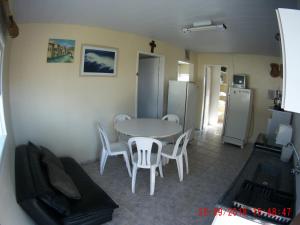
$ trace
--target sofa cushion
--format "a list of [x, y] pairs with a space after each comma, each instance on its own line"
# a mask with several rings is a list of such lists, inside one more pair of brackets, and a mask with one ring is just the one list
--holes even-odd
[[68, 201], [65, 196], [57, 192], [52, 192], [50, 193], [49, 193], [39, 196], [39, 199], [47, 205], [52, 208], [59, 213], [66, 216], [70, 214], [70, 205]]
[[36, 197], [36, 193], [35, 186], [33, 181], [33, 177], [31, 171], [31, 167], [30, 163], [28, 159], [28, 154], [27, 145], [21, 145], [16, 148], [15, 159], [15, 176], [16, 194], [16, 198], [18, 203], [22, 202], [28, 199], [34, 198]]
[[63, 165], [59, 158], [48, 149], [42, 146], [40, 146], [43, 156], [43, 159], [42, 159], [44, 163], [50, 162], [63, 169]]
[[77, 215], [77, 216], [81, 214], [85, 215], [85, 214], [93, 212], [94, 213], [98, 212], [99, 217], [102, 213], [106, 214], [105, 209], [112, 210], [119, 207], [97, 184], [92, 181], [92, 180], [82, 168], [74, 159], [70, 158], [60, 158], [64, 166], [65, 170], [70, 176], [81, 194], [81, 198], [80, 201], [76, 201], [72, 200], [70, 201], [71, 209], [70, 217]]
[[65, 172], [63, 168], [61, 168], [54, 163], [50, 161], [42, 161], [46, 163], [47, 167], [50, 184], [57, 190], [69, 198], [77, 200], [81, 198], [81, 196], [76, 186], [72, 180], [72, 178]]
[[70, 211], [70, 207], [66, 197], [59, 193], [55, 191], [49, 183], [49, 181], [46, 169], [44, 165], [41, 161], [43, 155], [39, 147], [38, 147], [30, 141], [27, 146], [28, 151], [28, 160], [30, 164], [31, 169], [31, 173], [33, 177], [34, 185], [36, 192], [36, 197], [60, 214], [64, 215], [68, 215]]
[[27, 151], [29, 164], [30, 166], [30, 173], [31, 173], [36, 196], [42, 195], [46, 193], [52, 192], [52, 188], [49, 184], [47, 176], [47, 173], [44, 166], [42, 165], [41, 160], [41, 153], [39, 148], [35, 145], [30, 142], [29, 142], [27, 146]]

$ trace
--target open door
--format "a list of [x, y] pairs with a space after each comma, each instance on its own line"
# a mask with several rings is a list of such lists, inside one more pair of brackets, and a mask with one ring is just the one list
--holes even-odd
[[139, 54], [138, 63], [138, 71], [137, 94], [137, 118], [158, 118], [162, 117], [163, 113], [163, 85], [164, 80], [161, 68], [163, 63], [160, 56], [151, 55], [145, 54]]
[[204, 130], [208, 125], [209, 117], [210, 97], [211, 87], [211, 67], [207, 66], [205, 68], [205, 72], [203, 82], [203, 106], [201, 118], [201, 123], [200, 130]]
[[221, 132], [218, 133], [222, 133], [224, 121], [224, 117], [226, 109], [226, 105], [228, 88], [228, 80], [227, 67], [219, 65], [205, 65], [205, 71], [203, 83], [204, 88], [203, 91], [203, 105], [201, 115], [201, 121], [200, 128], [202, 131], [209, 127], [215, 128]]

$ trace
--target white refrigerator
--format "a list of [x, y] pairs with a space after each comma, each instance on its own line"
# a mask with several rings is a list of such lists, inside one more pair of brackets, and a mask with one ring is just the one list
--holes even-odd
[[242, 149], [247, 142], [250, 123], [252, 110], [252, 93], [251, 89], [230, 88], [229, 90], [227, 104], [225, 119], [223, 138], [223, 142], [229, 143], [240, 146]]
[[189, 82], [171, 80], [169, 81], [168, 100], [168, 114], [177, 114], [175, 115], [179, 116], [180, 122], [183, 128], [183, 131], [190, 129], [194, 130], [195, 124], [196, 111], [197, 101], [197, 87], [194, 83], [190, 82]]

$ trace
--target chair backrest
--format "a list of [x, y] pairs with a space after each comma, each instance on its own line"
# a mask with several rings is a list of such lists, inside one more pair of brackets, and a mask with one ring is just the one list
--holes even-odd
[[177, 122], [175, 123], [179, 124], [179, 117], [177, 115], [173, 114], [168, 114], [164, 116], [163, 115], [162, 120], [167, 120], [173, 122]]
[[104, 150], [108, 151], [109, 155], [111, 152], [109, 140], [106, 133], [105, 132], [103, 128], [99, 122], [97, 125], [97, 129], [99, 133], [100, 138], [102, 145], [103, 150]]
[[176, 157], [177, 155], [182, 154], [182, 152], [186, 149], [192, 130], [193, 129], [190, 129], [188, 130], [179, 136], [179, 138], [177, 139], [175, 144], [174, 147], [172, 155], [172, 157]]
[[162, 144], [159, 140], [151, 138], [145, 137], [133, 137], [128, 140], [128, 143], [130, 151], [132, 162], [133, 160], [133, 154], [132, 145], [135, 144], [137, 149], [137, 166], [141, 168], [150, 168], [151, 164], [151, 158], [153, 146], [155, 143], [158, 147], [157, 153], [157, 157], [154, 159], [154, 164], [158, 165], [160, 161], [161, 157]]
[[114, 126], [115, 126], [117, 122], [127, 120], [131, 120], [131, 117], [129, 115], [125, 114], [118, 114], [120, 115], [116, 115], [114, 118]]

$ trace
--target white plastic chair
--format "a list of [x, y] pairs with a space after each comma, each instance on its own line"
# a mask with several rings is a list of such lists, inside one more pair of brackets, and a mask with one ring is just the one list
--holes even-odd
[[[132, 175], [132, 193], [135, 193], [135, 189], [136, 177], [138, 168], [149, 169], [150, 169], [150, 195], [154, 195], [155, 183], [156, 170], [158, 166], [159, 168], [160, 176], [163, 177], [162, 165], [161, 160], [161, 155], [162, 145], [160, 141], [152, 138], [140, 137], [133, 137], [128, 140], [128, 143], [132, 161], [133, 166]], [[153, 153], [152, 150], [153, 144], [156, 144], [158, 147], [157, 153]], [[135, 144], [137, 149], [137, 152], [133, 153], [132, 146], [134, 144]]]
[[162, 157], [164, 157], [168, 159], [175, 159], [177, 164], [179, 179], [181, 182], [183, 179], [183, 157], [185, 157], [185, 162], [187, 170], [187, 174], [189, 172], [188, 169], [188, 163], [187, 150], [187, 146], [189, 139], [191, 131], [191, 129], [179, 136], [179, 137], [176, 141], [175, 145], [171, 144], [164, 146], [162, 150]]
[[189, 169], [188, 158], [187, 149], [187, 145], [190, 140], [191, 132], [192, 134], [192, 129], [190, 129], [186, 132], [188, 133], [187, 138], [187, 142], [185, 148], [183, 149], [184, 151], [183, 150], [183, 155], [185, 159], [186, 170], [186, 174], [189, 174]]
[[114, 127], [118, 121], [131, 120], [131, 117], [129, 115], [125, 114], [118, 114], [120, 115], [116, 115], [114, 118]]
[[123, 155], [124, 159], [125, 160], [129, 175], [131, 178], [131, 171], [130, 164], [128, 156], [128, 145], [127, 147], [126, 143], [118, 142], [110, 144], [106, 133], [105, 132], [100, 123], [99, 123], [97, 128], [99, 133], [100, 139], [102, 143], [102, 151], [100, 163], [100, 174], [102, 175], [104, 171], [104, 169], [108, 156], [114, 156]]
[[[175, 123], [179, 124], [179, 120], [180, 120], [178, 116], [174, 114], [168, 114], [164, 116], [160, 119], [162, 120], [166, 120], [171, 122], [175, 122]], [[175, 142], [175, 138], [176, 138], [174, 135], [173, 137], [167, 138], [165, 138], [162, 140], [161, 141], [163, 145], [164, 146], [170, 143], [174, 143]], [[164, 164], [168, 162], [168, 160], [164, 162]]]
[[[114, 118], [114, 122], [113, 120], [114, 125], [114, 129], [115, 129], [116, 125], [119, 121], [130, 120], [131, 120], [131, 117], [129, 115], [125, 114], [119, 114], [120, 115], [116, 115]], [[122, 138], [121, 139], [122, 135], [118, 132], [117, 133], [117, 139], [119, 142]], [[127, 142], [127, 140], [128, 138], [126, 140], [122, 140]], [[125, 134], [124, 136], [126, 136]]]
[[179, 120], [180, 120], [178, 116], [174, 114], [168, 114], [164, 116], [163, 115], [162, 120], [167, 120], [173, 122], [177, 122], [175, 123], [179, 124]]

